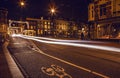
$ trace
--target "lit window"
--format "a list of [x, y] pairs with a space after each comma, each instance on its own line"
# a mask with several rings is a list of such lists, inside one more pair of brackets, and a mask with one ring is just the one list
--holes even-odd
[[50, 29], [50, 26], [48, 26], [48, 29]]
[[50, 25], [50, 22], [48, 22], [48, 25]]
[[47, 24], [47, 22], [44, 22], [44, 24]]
[[47, 25], [45, 25], [45, 30], [47, 27]]

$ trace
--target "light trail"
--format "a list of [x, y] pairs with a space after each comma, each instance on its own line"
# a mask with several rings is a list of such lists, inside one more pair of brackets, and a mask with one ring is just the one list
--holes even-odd
[[87, 42], [92, 43], [102, 43], [104, 42], [92, 41], [78, 40], [68, 40], [56, 39], [52, 38], [40, 37], [32, 36], [28, 36], [26, 37], [30, 37], [34, 38], [47, 40], [51, 41], [64, 42], [80, 42], [89, 43]]
[[[93, 49], [108, 50], [108, 51], [116, 51], [116, 52], [120, 52], [120, 49], [119, 48], [105, 47], [105, 46], [95, 46], [95, 45], [87, 45], [87, 44], [75, 44], [75, 43], [65, 43], [65, 42], [53, 42], [53, 41], [45, 41], [45, 40], [40, 40], [33, 37], [30, 37], [30, 36], [22, 36], [22, 35], [17, 35], [17, 37], [20, 37], [25, 39], [31, 39], [31, 40], [34, 40], [39, 42], [42, 42], [42, 43], [48, 43], [48, 44], [60, 44], [60, 45], [76, 46], [77, 47], [93, 48]], [[50, 57], [49, 57], [57, 60], [77, 68], [86, 71], [86, 72], [89, 72], [95, 75], [102, 77], [102, 78], [111, 78], [109, 76], [106, 76], [107, 75], [102, 74], [81, 66], [78, 66], [78, 65], [72, 63], [48, 54], [45, 53], [40, 50], [37, 51], [38, 52], [46, 56]], [[36, 51], [36, 50], [35, 51]]]
[[72, 43], [58, 42], [50, 41], [40, 40], [33, 37], [28, 37], [30, 36], [26, 37], [28, 36], [18, 36], [26, 39], [36, 40], [34, 41], [36, 41], [44, 43], [53, 44], [65, 45], [70, 46], [80, 47], [89, 48], [96, 49], [109, 51], [120, 52], [120, 48], [111, 47], [105, 46], [94, 45], [84, 44], [80, 44]]

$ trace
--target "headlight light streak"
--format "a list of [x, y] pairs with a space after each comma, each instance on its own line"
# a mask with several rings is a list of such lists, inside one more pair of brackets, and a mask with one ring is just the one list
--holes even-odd
[[12, 37], [19, 37], [23, 35], [20, 34], [12, 34]]
[[36, 41], [44, 43], [53, 44], [65, 45], [70, 46], [81, 47], [88, 48], [97, 49], [109, 51], [120, 52], [120, 48], [111, 47], [105, 46], [94, 45], [82, 44], [71, 43], [61, 42], [48, 41], [44, 40], [37, 39], [33, 37], [28, 37], [30, 36], [26, 37], [28, 36], [18, 36], [26, 39], [36, 40], [34, 41]]
[[30, 36], [26, 36], [29, 37], [40, 39], [52, 41], [63, 42], [78, 42], [91, 43], [104, 43], [102, 42], [95, 41], [91, 41], [79, 40], [66, 40], [58, 39], [50, 38], [42, 37]]

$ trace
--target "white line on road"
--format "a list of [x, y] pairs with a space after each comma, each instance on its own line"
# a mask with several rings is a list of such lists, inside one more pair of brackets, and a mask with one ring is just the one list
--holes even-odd
[[[111, 78], [107, 76], [100, 73], [94, 71], [81, 66], [79, 66], [64, 60], [51, 55], [45, 53], [39, 49], [37, 50], [40, 50], [36, 52], [40, 52], [38, 53], [42, 54], [46, 56], [54, 59], [64, 63], [72, 66], [77, 68], [88, 72], [101, 77], [106, 78]], [[38, 48], [38, 47], [37, 46], [37, 48]]]
[[[89, 69], [81, 66], [76, 65], [70, 62], [64, 60], [51, 55], [47, 54], [43, 52], [39, 49], [34, 51], [40, 52], [39, 53], [51, 58], [55, 59], [64, 63], [72, 66], [77, 68], [88, 72], [101, 77], [106, 78], [110, 78], [110, 77], [102, 74]], [[50, 43], [55, 44], [56, 42], [45, 41], [32, 38], [24, 37], [21, 38], [31, 39], [37, 41], [43, 42], [46, 43]], [[57, 43], [58, 44], [64, 44], [68, 45], [68, 43], [59, 43], [61, 42]], [[76, 45], [77, 46], [79, 44], [71, 44], [75, 46]], [[87, 47], [84, 45], [80, 45], [80, 46], [84, 47], [82, 46]], [[93, 48], [94, 47], [95, 49], [95, 46], [93, 46], [89, 48]], [[100, 47], [98, 48], [102, 48], [104, 47]], [[36, 47], [37, 49], [37, 46]]]

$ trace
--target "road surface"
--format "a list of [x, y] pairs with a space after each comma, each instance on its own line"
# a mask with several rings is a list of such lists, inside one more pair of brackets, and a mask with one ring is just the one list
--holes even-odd
[[[83, 46], [81, 47], [67, 45], [53, 44], [48, 43], [44, 43], [45, 39], [40, 39], [44, 41], [43, 42], [39, 42], [34, 40], [32, 41], [29, 39], [22, 38], [18, 37], [14, 37], [10, 40], [10, 44], [8, 46], [9, 51], [19, 67], [25, 77], [34, 78], [120, 78], [120, 64], [119, 60], [120, 60], [119, 46], [115, 46], [117, 47], [118, 51], [115, 50], [115, 52], [113, 51], [99, 49], [93, 48], [88, 47], [88, 48]], [[75, 44], [87, 44], [91, 45], [93, 44], [104, 45], [104, 46], [108, 44], [96, 42], [89, 42], [85, 41], [87, 42], [75, 42]], [[50, 40], [45, 40], [47, 41], [52, 41]], [[54, 41], [52, 42], [56, 42], [58, 41]], [[67, 42], [62, 42], [65, 43]], [[116, 58], [118, 59], [113, 59]], [[72, 43], [74, 43], [73, 41]], [[109, 44], [111, 44], [110, 42]], [[115, 48], [114, 46], [113, 48]], [[118, 61], [115, 61], [116, 60]]]

